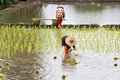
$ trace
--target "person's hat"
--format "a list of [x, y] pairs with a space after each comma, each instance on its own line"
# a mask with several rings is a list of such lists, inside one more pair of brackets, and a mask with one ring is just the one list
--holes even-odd
[[67, 45], [73, 47], [71, 46], [75, 46], [76, 42], [76, 39], [72, 36], [68, 36], [65, 40], [65, 41]]
[[58, 5], [57, 9], [60, 8], [64, 9], [64, 7], [60, 5]]

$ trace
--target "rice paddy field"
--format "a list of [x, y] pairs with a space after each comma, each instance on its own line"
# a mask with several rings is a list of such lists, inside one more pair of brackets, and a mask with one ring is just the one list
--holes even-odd
[[[56, 80], [80, 80], [78, 79], [85, 80], [111, 80], [109, 79], [115, 80], [119, 80], [120, 78], [119, 76], [120, 72], [120, 42], [120, 30], [115, 28], [114, 26], [111, 28], [107, 27], [105, 28], [101, 27], [97, 28], [88, 28], [85, 26], [81, 28], [78, 27], [74, 28], [74, 26], [71, 28], [67, 27], [59, 29], [55, 27], [51, 28], [45, 26], [43, 27], [35, 27], [37, 26], [29, 27], [22, 26], [17, 25], [19, 26], [11, 26], [13, 27], [7, 26], [1, 26], [0, 29], [0, 58], [1, 56], [0, 62], [1, 66], [0, 67], [0, 78], [4, 80]], [[80, 63], [75, 65], [65, 64], [62, 63], [63, 49], [61, 45], [61, 37], [65, 35], [70, 35], [74, 36], [77, 40], [76, 48], [77, 48], [76, 52], [77, 56], [75, 56], [76, 61]]]
[[61, 49], [61, 37], [65, 35], [70, 35], [74, 36], [77, 40], [77, 48], [84, 51], [91, 51], [99, 53], [119, 53], [120, 51], [120, 30], [116, 30], [116, 29], [114, 26], [112, 29], [107, 27], [108, 28], [101, 28], [103, 27], [97, 28], [86, 28], [85, 26], [82, 28], [77, 27], [77, 28], [74, 29], [74, 27], [72, 28], [67, 27], [67, 26], [64, 28], [58, 29], [55, 27], [51, 28], [47, 27], [46, 26], [42, 28], [38, 27], [33, 27], [35, 28], [30, 27], [26, 28], [25, 26], [19, 27], [21, 26], [11, 26], [13, 27], [6, 26], [2, 26], [0, 29], [1, 29], [0, 34], [0, 45], [2, 48], [0, 49], [1, 55], [2, 56], [8, 56], [21, 53], [33, 53], [38, 50], [50, 49], [53, 50], [53, 49], [57, 50]]

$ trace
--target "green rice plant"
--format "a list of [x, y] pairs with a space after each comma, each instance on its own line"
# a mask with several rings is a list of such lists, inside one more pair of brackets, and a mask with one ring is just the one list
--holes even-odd
[[20, 26], [11, 26], [13, 27], [7, 26], [2, 26], [0, 29], [0, 47], [3, 47], [1, 48], [0, 49], [0, 55], [3, 56], [9, 56], [14, 55], [18, 53], [20, 54], [25, 53], [34, 53], [38, 50], [41, 50], [43, 53], [45, 49], [52, 50], [60, 50], [62, 46], [61, 45], [61, 37], [65, 35], [70, 35], [74, 36], [77, 40], [77, 44], [76, 45], [77, 49], [79, 49], [85, 51], [85, 50], [92, 51], [100, 53], [120, 52], [120, 35], [120, 31], [117, 30], [113, 28], [111, 32], [110, 28], [109, 30], [109, 26], [107, 29], [101, 28], [92, 28], [91, 30], [90, 26], [88, 29], [85, 25], [83, 28], [79, 29], [76, 28], [76, 26], [73, 26], [73, 28], [69, 28], [68, 26], [64, 28], [59, 29], [55, 28], [57, 27], [49, 28], [45, 26], [43, 27], [45, 28], [39, 27], [31, 27], [27, 28], [24, 26], [23, 25], [20, 29]]
[[53, 29], [57, 29], [57, 26], [53, 26]]
[[68, 29], [69, 27], [70, 26], [66, 26], [65, 29]]
[[116, 31], [115, 29], [111, 31], [110, 31], [108, 27], [108, 30], [107, 30], [103, 28], [92, 28], [91, 30], [90, 26], [88, 29], [85, 25], [81, 30], [79, 29], [74, 29], [74, 25], [73, 28], [69, 28], [67, 27], [59, 29], [55, 28], [52, 29], [48, 28], [40, 29], [40, 33], [41, 32], [43, 36], [40, 35], [42, 39], [42, 42], [40, 46], [42, 47], [46, 46], [47, 48], [48, 49], [55, 50], [56, 48], [59, 49], [61, 48], [61, 37], [68, 34], [69, 35], [75, 36], [76, 37], [78, 42], [77, 41], [77, 45], [79, 49], [92, 51], [100, 53], [105, 53], [116, 52], [120, 51], [119, 49], [120, 47], [119, 42], [120, 38], [119, 33], [120, 35], [120, 31]]
[[39, 70], [35, 70], [34, 73], [35, 74], [39, 74]]
[[114, 66], [117, 67], [118, 65], [119, 64], [115, 63]]
[[66, 78], [66, 75], [62, 75], [61, 78], [63, 80], [67, 79]]
[[0, 79], [3, 80], [1, 79], [5, 80], [4, 79], [6, 76], [6, 74], [2, 73], [0, 73]]
[[39, 45], [38, 47], [39, 39], [38, 41], [39, 37], [39, 34], [36, 33], [39, 32], [36, 28], [32, 29], [34, 28], [29, 28], [29, 29], [24, 26], [23, 25], [20, 29], [20, 26], [11, 26], [13, 27], [7, 26], [2, 26], [0, 29], [1, 30], [0, 33], [0, 35], [1, 33], [0, 38], [1, 36], [0, 41], [1, 44], [0, 45], [2, 48], [0, 50], [0, 55], [2, 56], [6, 56], [8, 57], [15, 54], [20, 53], [34, 53], [34, 51], [38, 49]]

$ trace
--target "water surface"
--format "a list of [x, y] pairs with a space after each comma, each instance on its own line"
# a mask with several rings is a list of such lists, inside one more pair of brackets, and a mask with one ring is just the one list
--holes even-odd
[[[62, 30], [54, 29], [41, 29], [39, 30], [40, 35], [39, 35], [41, 42], [37, 44], [40, 46], [39, 50], [36, 50], [34, 54], [26, 53], [17, 53], [12, 56], [9, 56], [7, 59], [3, 57], [0, 60], [0, 65], [2, 65], [0, 72], [6, 74], [6, 76], [5, 80], [9, 79], [12, 80], [61, 80], [62, 75], [66, 75], [66, 79], [64, 80], [80, 80], [78, 79], [87, 80], [119, 80], [120, 78], [119, 73], [120, 75], [120, 59], [116, 61], [114, 59], [115, 56], [120, 57], [120, 48], [119, 41], [120, 39], [119, 34], [120, 32], [114, 31], [105, 31], [105, 29], [101, 29], [90, 31], [82, 31], [78, 29], [60, 29]], [[68, 63], [64, 63], [63, 61], [64, 51], [63, 53], [63, 48], [61, 45], [61, 39], [60, 39], [64, 34], [68, 34], [72, 35], [76, 34], [75, 37], [77, 40], [76, 48], [76, 52], [78, 55], [79, 56], [74, 56], [75, 61], [80, 63], [76, 64], [78, 65], [73, 65]], [[10, 65], [6, 67], [6, 63], [10, 63]], [[114, 66], [114, 64], [118, 64], [118, 66]], [[55, 55], [58, 58], [54, 59]], [[34, 72], [38, 71], [38, 73], [36, 73]], [[106, 34], [110, 33], [109, 34], [109, 35]]]
[[[62, 75], [65, 75], [66, 77], [66, 79], [64, 80], [80, 80], [78, 79], [87, 80], [111, 80], [109, 79], [115, 80], [119, 80], [120, 78], [119, 73], [120, 75], [120, 65], [119, 67], [120, 61], [117, 61], [117, 62], [113, 60], [114, 55], [113, 53], [109, 54], [96, 54], [92, 52], [91, 53], [86, 51], [87, 52], [79, 51], [79, 56], [76, 57], [76, 61], [81, 63], [76, 65], [72, 65], [68, 63], [66, 63], [66, 64], [62, 62], [62, 50], [58, 51], [52, 51], [46, 50], [46, 51], [42, 53], [40, 52], [34, 55], [14, 56], [17, 58], [13, 58], [9, 59], [3, 61], [5, 62], [9, 62], [12, 64], [8, 67], [10, 68], [3, 67], [2, 70], [3, 73], [7, 74], [7, 79], [20, 80], [56, 80], [62, 80]], [[53, 59], [54, 56], [57, 56], [57, 60]], [[35, 72], [36, 70], [40, 72], [37, 75]], [[116, 68], [114, 65], [116, 62], [118, 65]], [[120, 56], [119, 54], [115, 54], [118, 56]]]
[[[8, 79], [13, 80], [61, 80], [62, 75], [66, 75], [66, 80], [115, 80], [119, 80], [120, 78], [119, 73], [120, 75], [120, 60], [116, 61], [113, 60], [114, 56], [120, 56], [119, 34], [120, 32], [114, 31], [109, 31], [107, 32], [103, 29], [95, 31], [83, 31], [72, 29], [67, 30], [65, 29], [61, 29], [61, 31], [54, 29], [40, 29], [40, 37], [41, 43], [39, 44], [40, 46], [40, 50], [36, 51], [35, 54], [17, 54], [8, 58], [9, 59], [0, 59], [0, 63], [2, 66], [0, 73], [3, 73], [7, 75], [6, 80]], [[103, 24], [119, 24], [120, 20], [119, 16], [120, 10], [120, 6], [118, 5], [92, 5], [87, 6], [79, 5], [63, 5], [65, 9], [66, 15], [66, 21], [63, 21], [63, 24], [94, 24], [94, 23], [102, 25]], [[55, 12], [57, 5], [49, 4], [50, 5], [45, 4], [43, 5], [37, 5], [26, 7], [22, 9], [12, 12], [4, 14], [0, 14], [0, 22], [11, 23], [31, 23], [31, 18], [33, 17], [54, 18], [55, 18]], [[61, 39], [59, 38], [66, 34], [75, 35], [76, 38], [79, 39], [77, 45], [77, 51], [79, 55], [75, 57], [76, 61], [81, 63], [76, 65], [72, 65], [68, 63], [66, 63], [66, 64], [62, 62], [63, 58], [63, 49], [61, 46]], [[42, 21], [41, 24], [51, 24], [51, 21]], [[9, 67], [5, 66], [6, 62], [10, 63]], [[116, 66], [115, 68], [114, 64], [118, 64], [117, 68]], [[54, 56], [58, 57], [56, 58], [58, 59], [53, 59]], [[40, 72], [37, 74], [34, 72], [36, 71]], [[96, 49], [96, 44], [98, 45]]]
[[[64, 9], [65, 9], [66, 17], [65, 16], [66, 20], [67, 21], [63, 21], [63, 24], [97, 24], [101, 25], [106, 24], [119, 24], [120, 20], [119, 16], [120, 10], [120, 5], [105, 5], [99, 4], [95, 4], [93, 5], [63, 5]], [[55, 18], [55, 13], [57, 5], [55, 4], [45, 4], [41, 5], [41, 4], [36, 5], [38, 4], [27, 7], [22, 8], [24, 9], [17, 10], [13, 12], [5, 14], [0, 14], [0, 22], [11, 23], [31, 23], [31, 18], [35, 17], [46, 18]], [[42, 21], [41, 24], [51, 24], [51, 21]]]

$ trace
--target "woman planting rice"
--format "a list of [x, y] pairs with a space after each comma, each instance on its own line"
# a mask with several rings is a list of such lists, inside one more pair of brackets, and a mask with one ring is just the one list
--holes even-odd
[[64, 58], [65, 62], [69, 57], [69, 51], [70, 53], [72, 49], [71, 48], [72, 46], [74, 50], [76, 50], [75, 46], [76, 42], [76, 39], [72, 36], [68, 35], [64, 35], [66, 36], [63, 36], [61, 40], [62, 40], [62, 45], [64, 48], [64, 55], [65, 53]]

